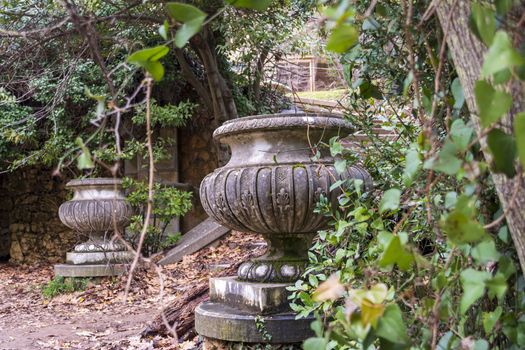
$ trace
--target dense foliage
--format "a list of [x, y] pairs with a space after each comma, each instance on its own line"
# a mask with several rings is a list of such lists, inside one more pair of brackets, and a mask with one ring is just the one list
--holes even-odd
[[[311, 326], [318, 336], [305, 341], [304, 349], [517, 349], [525, 347], [525, 281], [517, 268], [517, 257], [494, 188], [490, 171], [504, 173], [508, 176], [521, 176], [524, 163], [516, 164], [517, 154], [523, 154], [523, 129], [511, 136], [498, 121], [510, 108], [513, 98], [503, 89], [507, 82], [522, 79], [525, 57], [513, 47], [510, 38], [516, 31], [516, 22], [507, 14], [513, 1], [498, 1], [494, 4], [473, 2], [471, 27], [489, 49], [475, 90], [483, 136], [478, 137], [468, 112], [464, 105], [465, 97], [453, 66], [443, 47], [443, 32], [436, 17], [427, 17], [430, 1], [407, 2], [403, 1], [364, 2], [354, 8], [343, 0], [337, 7], [325, 7], [324, 12], [331, 31], [327, 44], [329, 49], [341, 53], [350, 90], [346, 103], [346, 116], [366, 138], [361, 142], [348, 143], [334, 138], [329, 145], [332, 154], [344, 157], [335, 167], [343, 171], [346, 165], [361, 160], [375, 180], [375, 190], [366, 193], [358, 181], [338, 182], [344, 190], [337, 208], [330, 208], [328, 201], [321, 201], [318, 210], [332, 218], [332, 229], [321, 232], [310, 252], [310, 267], [304, 277], [292, 287], [293, 309], [304, 317], [312, 311], [322, 317]], [[480, 143], [486, 134], [493, 161], [486, 161], [480, 151]], [[516, 114], [516, 125], [520, 125], [523, 116]], [[390, 134], [379, 133], [379, 128], [390, 130]]]

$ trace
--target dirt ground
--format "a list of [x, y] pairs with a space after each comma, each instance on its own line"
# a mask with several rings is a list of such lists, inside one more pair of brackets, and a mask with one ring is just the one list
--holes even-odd
[[52, 299], [43, 298], [41, 288], [53, 278], [53, 266], [25, 266], [9, 264], [0, 264], [0, 349], [116, 349], [195, 349], [201, 347], [198, 337], [177, 345], [173, 338], [165, 337], [141, 338], [140, 333], [159, 311], [163, 305], [189, 291], [193, 285], [209, 278], [210, 274], [220, 266], [227, 265], [239, 259], [244, 249], [259, 249], [261, 238], [240, 233], [232, 233], [215, 248], [207, 248], [185, 258], [182, 262], [168, 266], [163, 269], [164, 298], [160, 298], [160, 278], [154, 269], [140, 268], [134, 276], [127, 300], [124, 301], [126, 280], [127, 276], [108, 278], [88, 283], [86, 290], [60, 295]]

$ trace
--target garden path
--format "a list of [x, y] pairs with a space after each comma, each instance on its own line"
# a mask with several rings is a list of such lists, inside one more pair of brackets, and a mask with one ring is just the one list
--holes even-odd
[[[168, 337], [141, 338], [140, 333], [160, 310], [159, 285], [159, 278], [156, 272], [151, 269], [140, 268], [135, 274], [127, 300], [124, 304], [124, 288], [127, 276], [104, 279], [95, 283], [90, 282], [85, 290], [59, 295], [52, 299], [46, 299], [42, 294], [41, 288], [53, 278], [52, 265], [24, 266], [9, 264], [0, 264], [0, 349], [112, 349], [175, 349], [174, 340]], [[254, 241], [254, 237], [235, 232], [226, 238], [216, 247], [207, 248], [185, 258], [179, 263], [166, 266], [163, 270], [165, 287], [165, 304], [191, 291], [192, 286], [209, 278], [214, 266], [231, 263], [239, 259], [243, 242]], [[181, 344], [181, 349], [190, 349], [197, 348], [199, 344], [194, 339]]]

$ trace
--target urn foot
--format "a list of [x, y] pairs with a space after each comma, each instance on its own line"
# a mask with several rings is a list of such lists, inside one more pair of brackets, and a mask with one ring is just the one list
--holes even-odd
[[314, 237], [314, 233], [284, 233], [282, 234], [264, 234], [263, 237], [267, 242], [268, 246], [266, 254], [258, 258], [253, 259], [243, 263], [238, 270], [238, 276], [240, 280], [245, 281], [271, 283], [291, 283], [296, 281], [304, 272], [308, 263], [308, 250]]

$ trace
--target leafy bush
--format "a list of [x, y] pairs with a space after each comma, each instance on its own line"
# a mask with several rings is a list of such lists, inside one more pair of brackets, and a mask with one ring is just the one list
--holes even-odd
[[[170, 233], [166, 235], [166, 230], [171, 221], [175, 218], [181, 217], [191, 209], [192, 205], [191, 199], [192, 193], [157, 183], [154, 186], [153, 212], [147, 232], [143, 247], [143, 254], [150, 255], [157, 252], [161, 249], [169, 246], [175, 244], [180, 237], [180, 233]], [[128, 190], [127, 199], [137, 212], [131, 219], [131, 223], [126, 231], [130, 242], [135, 245], [137, 244], [143, 227], [145, 211], [148, 195], [148, 188], [147, 183], [129, 178], [123, 178], [123, 187]]]
[[[436, 18], [407, 27], [406, 1], [377, 3], [372, 16], [359, 17], [354, 14], [366, 11], [368, 4], [359, 3], [354, 9], [342, 1], [337, 8], [327, 8], [325, 14], [333, 30], [328, 39], [328, 47], [342, 54], [343, 66], [350, 89], [345, 117], [355, 125], [362, 139], [343, 142], [336, 138], [330, 140], [330, 152], [343, 158], [336, 163], [336, 169], [344, 170], [346, 166], [360, 160], [375, 180], [375, 190], [364, 194], [361, 182], [349, 180], [341, 185], [344, 192], [340, 197], [337, 208], [331, 208], [326, 199], [321, 200], [317, 210], [331, 218], [331, 228], [320, 233], [309, 253], [310, 265], [303, 278], [292, 287], [292, 307], [302, 318], [313, 311], [320, 318], [311, 326], [317, 335], [304, 343], [304, 349], [520, 349], [525, 347], [525, 281], [516, 268], [517, 258], [495, 189], [492, 173], [503, 173], [506, 177], [522, 176], [523, 163], [517, 166], [517, 151], [514, 142], [519, 143], [524, 134], [509, 135], [502, 120], [509, 107], [508, 94], [503, 91], [499, 77], [493, 75], [490, 83], [482, 79], [475, 85], [482, 131], [478, 136], [464, 105], [463, 89], [450, 62], [443, 56], [440, 84], [436, 85], [436, 56], [443, 40]], [[504, 47], [502, 54], [514, 57], [504, 69], [512, 71], [503, 81], [521, 80], [516, 66], [525, 67], [525, 61], [501, 34], [495, 33], [492, 42], [483, 40], [489, 48], [483, 67], [492, 67], [497, 60], [489, 54], [497, 47]], [[495, 20], [495, 10], [484, 4], [473, 2], [473, 15]], [[421, 19], [429, 3], [422, 1], [413, 4], [414, 19]], [[488, 133], [488, 147], [494, 159], [484, 159], [481, 143]], [[486, 34], [491, 29], [477, 26], [473, 17], [473, 27]], [[514, 24], [507, 18], [506, 26], [511, 29]]]
[[82, 291], [86, 289], [89, 282], [89, 278], [72, 278], [70, 277], [66, 278], [62, 276], [55, 276], [52, 280], [42, 287], [41, 291], [43, 296], [48, 299], [51, 299], [61, 294], [70, 293], [77, 291]]

